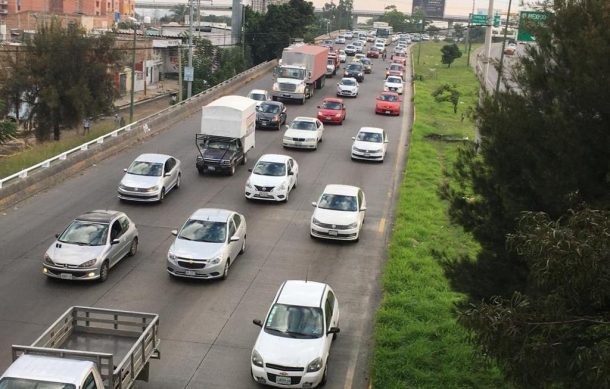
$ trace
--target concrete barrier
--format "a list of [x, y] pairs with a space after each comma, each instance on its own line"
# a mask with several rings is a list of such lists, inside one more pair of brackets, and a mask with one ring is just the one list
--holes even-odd
[[270, 61], [235, 76], [190, 98], [131, 124], [125, 127], [119, 136], [106, 135], [86, 144], [88, 146], [80, 149], [65, 158], [58, 156], [36, 165], [36, 170], [29, 168], [4, 179], [0, 188], [0, 209], [4, 209], [30, 197], [35, 194], [51, 187], [62, 181], [123, 150], [168, 129], [177, 122], [199, 112], [202, 106], [207, 104], [217, 98], [231, 93], [238, 88], [259, 77], [276, 66], [277, 61]]

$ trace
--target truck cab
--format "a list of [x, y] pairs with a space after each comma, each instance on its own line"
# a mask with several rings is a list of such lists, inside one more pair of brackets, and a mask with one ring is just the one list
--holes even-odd
[[0, 388], [37, 388], [39, 387], [47, 389], [104, 389], [104, 384], [102, 378], [94, 362], [83, 360], [79, 360], [24, 354], [17, 359], [5, 372], [0, 379]]

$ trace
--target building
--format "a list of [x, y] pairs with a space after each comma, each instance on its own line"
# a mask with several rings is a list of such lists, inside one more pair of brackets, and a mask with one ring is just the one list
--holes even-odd
[[287, 4], [290, 0], [252, 0], [251, 3], [252, 10], [259, 13], [266, 13], [268, 6], [271, 5]]
[[432, 18], [444, 18], [445, 0], [413, 0], [412, 5], [412, 13], [415, 13], [419, 9], [423, 10], [425, 17]]

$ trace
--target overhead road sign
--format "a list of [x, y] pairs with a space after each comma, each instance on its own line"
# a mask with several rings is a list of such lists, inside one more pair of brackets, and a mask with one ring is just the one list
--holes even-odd
[[533, 11], [521, 11], [519, 18], [519, 25], [517, 37], [517, 41], [530, 42], [535, 41], [535, 37], [533, 35], [533, 30], [537, 27], [541, 25], [545, 22], [549, 15], [547, 12]]

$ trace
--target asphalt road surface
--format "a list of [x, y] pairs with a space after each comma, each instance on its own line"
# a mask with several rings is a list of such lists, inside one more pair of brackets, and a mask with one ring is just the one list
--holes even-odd
[[[257, 130], [256, 147], [250, 154], [249, 167], [264, 153], [282, 153], [292, 155], [300, 165], [299, 186], [293, 191], [287, 204], [248, 202], [244, 196], [244, 184], [249, 174], [246, 166], [240, 166], [235, 176], [199, 176], [194, 165], [196, 154], [194, 135], [200, 128], [200, 115], [177, 123], [169, 130], [133, 147], [26, 201], [0, 215], [0, 372], [11, 363], [11, 344], [31, 344], [68, 306], [77, 305], [158, 313], [160, 318], [161, 359], [151, 361], [151, 376], [148, 383], [138, 383], [137, 388], [257, 388], [250, 376], [250, 352], [260, 328], [252, 324], [252, 318], [263, 318], [280, 284], [287, 279], [307, 279], [329, 283], [336, 292], [341, 309], [340, 332], [331, 352], [328, 388], [365, 388], [368, 384], [368, 369], [374, 312], [380, 296], [380, 279], [391, 222], [394, 190], [399, 181], [408, 139], [407, 116], [404, 111], [400, 117], [375, 116], [374, 111], [375, 96], [382, 88], [385, 67], [379, 58], [372, 75], [367, 75], [358, 98], [347, 100], [347, 120], [342, 126], [326, 125], [324, 140], [317, 151], [284, 150], [281, 146], [282, 131]], [[117, 209], [125, 212], [136, 222], [140, 235], [139, 253], [134, 257], [125, 259], [111, 271], [108, 279], [104, 284], [47, 280], [41, 271], [41, 260], [55, 233], [61, 232], [74, 217], [92, 209]], [[205, 207], [229, 208], [245, 214], [248, 227], [248, 248], [234, 264], [226, 281], [191, 281], [170, 278], [165, 269], [166, 254], [173, 238], [170, 231], [179, 227], [194, 210]], [[328, 183], [357, 185], [364, 189], [368, 204], [366, 220], [359, 243], [338, 243], [311, 240], [309, 236], [309, 221], [313, 210], [311, 204]], [[169, 194], [162, 204], [141, 204], [120, 203], [116, 196], [117, 184], [133, 159], [145, 151], [172, 154], [183, 162], [182, 187]], [[352, 162], [349, 155], [352, 137], [364, 124], [387, 129], [390, 141], [384, 164]], [[289, 120], [299, 115], [314, 116], [321, 97], [334, 96], [337, 74], [305, 106], [288, 104]], [[252, 88], [271, 88], [271, 76], [267, 75], [241, 87], [237, 94], [244, 95]], [[410, 108], [410, 96], [405, 96], [405, 107]]]
[[[518, 44], [514, 55], [504, 55], [503, 72], [502, 70], [503, 80], [500, 81], [500, 90], [505, 90], [505, 80], [509, 80], [508, 85], [513, 89], [515, 85], [510, 79], [512, 70], [517, 62], [519, 57], [525, 55], [526, 44]], [[496, 67], [500, 60], [502, 49], [502, 43], [496, 43], [491, 46], [491, 53], [490, 55], [492, 59], [486, 79], [487, 88], [491, 91], [495, 91], [498, 75]]]

